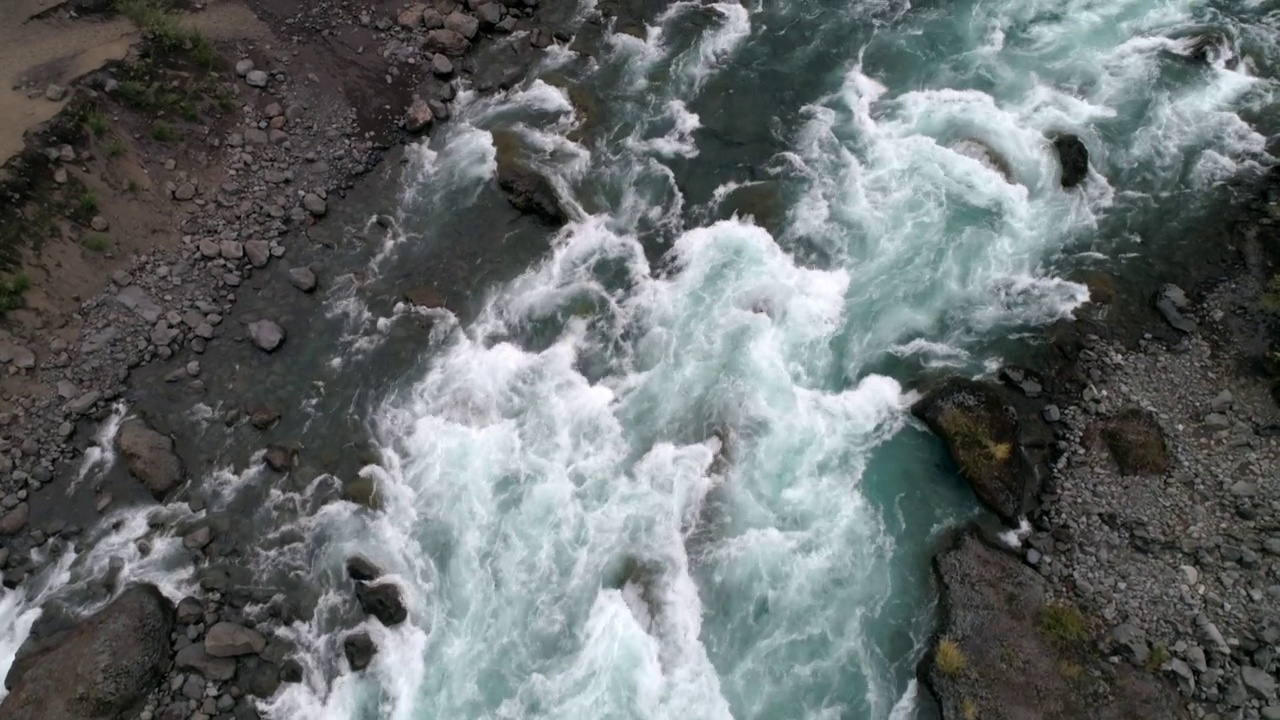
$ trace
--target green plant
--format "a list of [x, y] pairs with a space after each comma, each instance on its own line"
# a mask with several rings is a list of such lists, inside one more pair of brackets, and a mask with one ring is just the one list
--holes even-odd
[[126, 184], [126, 190], [127, 192], [136, 194], [140, 189], [139, 184], [133, 179], [129, 179]]
[[92, 233], [85, 238], [83, 242], [84, 247], [89, 250], [94, 252], [101, 253], [106, 251], [110, 248], [110, 244], [104, 235], [97, 233]]
[[965, 475], [972, 477], [983, 477], [990, 473], [998, 472], [1011, 455], [1013, 449], [1011, 443], [995, 440], [978, 422], [963, 411], [955, 408], [948, 408], [940, 415], [939, 424], [947, 429], [950, 434], [953, 454]]
[[97, 213], [99, 206], [98, 201], [95, 194], [91, 190], [86, 190], [79, 195], [76, 201], [75, 208], [76, 214], [82, 217], [90, 217]]
[[1041, 629], [1051, 638], [1060, 643], [1072, 643], [1082, 641], [1087, 635], [1087, 622], [1080, 610], [1073, 604], [1063, 602], [1047, 605], [1041, 610], [1040, 617]]
[[951, 677], [957, 676], [967, 668], [967, 658], [957, 642], [949, 638], [942, 638], [937, 643], [934, 656], [934, 665], [945, 675]]
[[157, 141], [162, 142], [170, 142], [178, 139], [179, 135], [169, 123], [163, 120], [158, 120], [150, 127], [150, 136]]
[[12, 310], [22, 307], [23, 303], [22, 295], [30, 286], [29, 276], [20, 272], [7, 279], [0, 278], [0, 315]]
[[1149, 672], [1154, 672], [1160, 668], [1171, 659], [1171, 654], [1167, 647], [1162, 643], [1157, 643], [1152, 647], [1144, 665]]
[[963, 720], [978, 720], [979, 716], [979, 712], [978, 707], [975, 701], [968, 697], [964, 697], [961, 702], [961, 714]]
[[106, 144], [104, 148], [105, 155], [111, 159], [117, 158], [124, 154], [126, 147], [123, 141], [118, 137], [112, 137]]
[[100, 137], [104, 136], [109, 128], [109, 119], [103, 110], [99, 106], [94, 106], [87, 111], [85, 115], [85, 125], [95, 137]]

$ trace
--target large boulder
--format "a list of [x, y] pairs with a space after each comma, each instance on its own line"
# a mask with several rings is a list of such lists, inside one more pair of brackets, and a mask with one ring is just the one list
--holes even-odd
[[6, 720], [110, 720], [123, 716], [133, 717], [164, 678], [173, 659], [169, 636], [174, 627], [174, 605], [152, 585], [139, 585], [128, 589], [105, 608], [72, 628], [23, 646], [4, 681], [10, 693], [0, 704], [0, 716]]
[[1003, 390], [997, 386], [955, 377], [925, 396], [912, 407], [913, 413], [925, 422], [933, 432], [942, 438], [965, 480], [970, 484], [979, 500], [1004, 520], [1012, 525], [1022, 515], [1035, 490], [1034, 474], [1019, 445], [1020, 429], [1016, 413], [1005, 401]]
[[190, 644], [176, 653], [175, 664], [178, 669], [196, 671], [209, 680], [224, 681], [230, 680], [236, 672], [236, 662], [233, 658], [213, 657], [206, 652], [205, 646], [203, 642]]
[[370, 584], [362, 582], [357, 584], [356, 594], [358, 602], [365, 613], [378, 619], [384, 625], [389, 627], [397, 625], [407, 620], [407, 611], [404, 605], [400, 589], [396, 584], [389, 582]]
[[1053, 139], [1053, 145], [1058, 154], [1062, 169], [1061, 186], [1065, 188], [1071, 188], [1077, 186], [1087, 177], [1088, 169], [1088, 152], [1086, 147], [1079, 137], [1072, 134], [1060, 134]]
[[344, 639], [343, 646], [344, 654], [353, 671], [361, 671], [368, 667], [377, 651], [377, 647], [367, 632], [362, 631], [348, 635]]
[[266, 640], [263, 635], [255, 630], [231, 622], [219, 622], [211, 627], [208, 631], [204, 643], [206, 653], [212, 657], [219, 658], [226, 658], [261, 653], [266, 645]]
[[568, 220], [568, 216], [551, 181], [532, 165], [517, 136], [512, 131], [496, 130], [492, 132], [496, 153], [496, 176], [499, 187], [503, 190], [512, 206], [523, 213], [530, 214], [552, 225], [562, 225]]
[[1130, 407], [1121, 410], [1104, 422], [1101, 431], [1101, 436], [1123, 475], [1159, 475], [1168, 470], [1172, 463], [1162, 431], [1156, 419], [1150, 412], [1138, 407]]
[[146, 485], [154, 497], [160, 499], [182, 479], [183, 470], [181, 461], [175, 453], [173, 440], [151, 428], [143, 420], [132, 418], [121, 424], [115, 439], [115, 446], [124, 458], [129, 471]]
[[457, 57], [466, 53], [471, 44], [464, 36], [454, 30], [446, 28], [429, 30], [423, 42], [423, 49], [428, 53], [439, 53], [449, 56]]

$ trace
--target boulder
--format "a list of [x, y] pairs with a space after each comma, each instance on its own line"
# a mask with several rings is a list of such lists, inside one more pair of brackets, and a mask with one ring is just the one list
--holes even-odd
[[200, 601], [194, 597], [189, 596], [182, 599], [178, 604], [176, 610], [176, 616], [178, 624], [189, 625], [202, 621], [204, 612], [203, 607]]
[[107, 720], [121, 716], [134, 717], [164, 678], [172, 660], [170, 636], [174, 626], [174, 605], [152, 585], [137, 585], [125, 591], [102, 610], [71, 628], [22, 647], [4, 682], [10, 692], [0, 704], [0, 716], [8, 720]]
[[1123, 475], [1144, 475], [1161, 474], [1170, 467], [1171, 462], [1162, 431], [1154, 416], [1149, 412], [1137, 407], [1129, 407], [1121, 410], [1104, 422], [1101, 432], [1102, 438]]
[[292, 285], [299, 290], [305, 293], [310, 293], [315, 291], [318, 283], [317, 278], [313, 270], [306, 266], [302, 267], [296, 267], [289, 270], [289, 278]]
[[281, 683], [281, 667], [260, 657], [249, 656], [239, 659], [234, 684], [253, 697], [265, 698], [272, 697]]
[[10, 510], [0, 516], [0, 536], [5, 536], [16, 535], [26, 528], [29, 520], [29, 505], [25, 502], [20, 502]]
[[442, 53], [446, 55], [455, 57], [463, 55], [470, 47], [470, 43], [464, 36], [453, 30], [445, 28], [429, 30], [423, 42], [423, 49], [428, 53]]
[[343, 644], [344, 654], [353, 671], [360, 671], [368, 667], [377, 651], [377, 647], [366, 632], [358, 632], [345, 636]]
[[362, 582], [374, 580], [384, 575], [385, 571], [373, 562], [362, 556], [357, 555], [349, 558], [346, 563], [346, 570], [349, 577], [358, 582]]
[[1061, 186], [1065, 188], [1071, 188], [1077, 186], [1087, 177], [1088, 169], [1088, 150], [1078, 136], [1070, 134], [1062, 134], [1054, 137], [1053, 144], [1058, 154], [1062, 169]]
[[298, 456], [297, 448], [276, 443], [272, 443], [266, 450], [264, 454], [264, 462], [273, 471], [279, 473], [287, 473], [292, 469]]
[[403, 121], [403, 125], [408, 132], [421, 132], [430, 124], [433, 119], [433, 115], [427, 100], [416, 96], [406, 111]]
[[284, 343], [286, 336], [284, 329], [275, 322], [268, 320], [260, 320], [248, 324], [247, 329], [248, 336], [259, 349], [269, 353], [275, 351]]
[[397, 17], [397, 24], [403, 28], [412, 29], [416, 28], [421, 24], [425, 7], [424, 5], [413, 5], [399, 13]]
[[358, 475], [344, 484], [341, 495], [342, 499], [375, 511], [382, 509], [382, 494], [378, 491], [376, 479], [367, 475]]
[[154, 497], [160, 499], [181, 480], [183, 473], [182, 463], [175, 453], [172, 439], [156, 431], [137, 418], [132, 418], [121, 424], [115, 439], [115, 446], [124, 458], [129, 471], [146, 485]]
[[472, 39], [477, 33], [479, 29], [479, 22], [476, 18], [459, 11], [455, 11], [444, 18], [443, 24], [446, 29], [451, 30], [468, 40]]
[[206, 651], [205, 646], [203, 642], [190, 644], [177, 653], [175, 657], [175, 665], [178, 669], [197, 672], [208, 680], [221, 681], [229, 681], [236, 673], [236, 661], [232, 658], [211, 656]]
[[512, 131], [496, 130], [492, 132], [496, 153], [496, 173], [498, 185], [506, 195], [511, 205], [521, 212], [532, 215], [550, 224], [561, 225], [568, 221], [568, 216], [552, 183], [530, 163], [517, 136]]
[[1183, 315], [1181, 311], [1188, 308], [1190, 303], [1184, 291], [1176, 285], [1165, 283], [1157, 293], [1154, 300], [1155, 307], [1170, 326], [1181, 332], [1190, 334], [1195, 332], [1197, 328], [1196, 322]]
[[403, 603], [402, 594], [398, 585], [390, 582], [385, 582], [373, 585], [362, 582], [357, 585], [356, 593], [357, 599], [362, 609], [366, 614], [376, 618], [385, 625], [389, 627], [397, 625], [407, 619], [407, 611]]
[[965, 480], [970, 484], [979, 500], [1009, 524], [1016, 523], [1035, 491], [1034, 473], [1019, 447], [1020, 427], [1015, 413], [1008, 409], [1001, 388], [990, 384], [954, 377], [913, 405], [912, 412], [927, 424], [932, 431], [942, 438]]
[[204, 642], [205, 650], [211, 657], [220, 658], [227, 658], [260, 653], [266, 647], [266, 639], [255, 630], [231, 622], [220, 622], [209, 628]]

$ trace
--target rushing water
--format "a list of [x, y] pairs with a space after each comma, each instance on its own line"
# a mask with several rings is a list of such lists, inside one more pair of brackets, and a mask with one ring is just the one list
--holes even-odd
[[[307, 677], [263, 706], [268, 716], [283, 719], [564, 718], [911, 718], [918, 711], [913, 667], [933, 622], [928, 560], [937, 532], [976, 510], [927, 437], [908, 419], [906, 383], [922, 368], [953, 367], [975, 374], [993, 362], [992, 341], [1063, 316], [1088, 297], [1085, 288], [1062, 277], [1082, 263], [1177, 239], [1168, 227], [1197, 217], [1216, 184], [1269, 164], [1260, 124], [1271, 99], [1277, 22], [1267, 3], [1190, 0], [1017, 0], [926, 3], [810, 1], [748, 4], [678, 2], [656, 12], [643, 39], [616, 33], [551, 52], [526, 84], [496, 98], [462, 94], [455, 119], [410, 154], [396, 235], [368, 263], [371, 276], [429, 258], [436, 233], [466, 223], [468, 208], [493, 186], [495, 130], [513, 131], [555, 181], [575, 217], [532, 268], [484, 293], [473, 320], [439, 322], [456, 330], [385, 387], [365, 388], [379, 398], [367, 421], [380, 445], [380, 514], [332, 504], [310, 517], [305, 569], [323, 587], [336, 585], [344, 558], [359, 551], [391, 570], [409, 602], [410, 621], [392, 630], [367, 622], [380, 651], [364, 674], [345, 673], [340, 632], [349, 590], [327, 591], [312, 619], [280, 630], [307, 650]], [[335, 293], [330, 315], [346, 334], [331, 367], [357, 373], [394, 318], [375, 318], [354, 293]], [[1088, 144], [1094, 166], [1082, 190], [1062, 191], [1049, 135], [1074, 132]], [[10, 655], [33, 615], [10, 596], [0, 603]], [[221, 493], [241, 488], [224, 473]]]

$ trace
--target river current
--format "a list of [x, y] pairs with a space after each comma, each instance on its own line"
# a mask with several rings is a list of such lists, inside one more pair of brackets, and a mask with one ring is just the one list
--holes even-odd
[[[433, 310], [437, 342], [390, 377], [371, 375], [357, 414], [376, 442], [378, 462], [364, 469], [380, 486], [381, 513], [337, 502], [305, 516], [306, 548], [290, 558], [321, 596], [314, 616], [279, 630], [304, 649], [305, 682], [285, 686], [261, 710], [276, 720], [564, 719], [910, 719], [930, 713], [912, 678], [934, 621], [929, 559], [940, 532], [979, 511], [932, 439], [909, 417], [912, 381], [931, 368], [977, 375], [999, 366], [998, 342], [1067, 315], [1089, 296], [1072, 271], [1114, 267], [1184, 239], [1168, 228], [1202, 217], [1216, 188], [1264, 167], [1280, 11], [1268, 2], [1189, 0], [998, 0], [919, 3], [752, 0], [746, 4], [675, 2], [644, 18], [643, 36], [608, 32], [550, 52], [522, 85], [494, 96], [462, 92], [452, 120], [407, 154], [394, 230], [361, 271], [375, 277], [430, 259], [441, 235], [465, 226], [478, 198], [494, 196], [495, 130], [514, 136], [555, 184], [573, 218], [527, 270], [476, 291], [466, 318]], [[363, 674], [346, 672], [339, 632], [350, 624], [348, 591], [329, 590], [355, 552], [389, 569], [406, 594], [410, 620], [394, 629], [365, 623], [380, 650]], [[354, 377], [404, 311], [381, 317], [340, 283], [326, 306], [338, 340], [325, 366]], [[27, 591], [0, 597], [0, 666], [5, 665], [34, 620], [37, 601], [73, 575], [70, 556]], [[1063, 190], [1053, 134], [1077, 134], [1091, 151], [1091, 173], [1079, 189]], [[186, 585], [160, 544], [126, 571], [179, 594]], [[132, 515], [90, 555], [129, 554], [129, 532], [144, 532], [141, 515]], [[229, 504], [247, 479], [213, 477]]]

